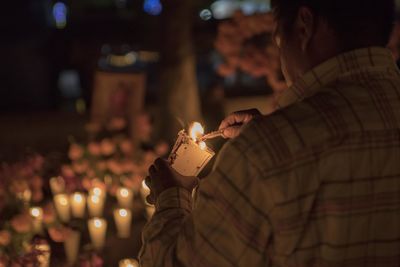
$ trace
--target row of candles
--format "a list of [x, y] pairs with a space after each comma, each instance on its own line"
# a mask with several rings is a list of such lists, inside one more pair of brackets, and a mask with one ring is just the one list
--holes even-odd
[[[88, 227], [89, 233], [93, 247], [97, 250], [101, 250], [105, 245], [107, 226], [107, 221], [102, 217], [106, 198], [106, 191], [99, 187], [94, 187], [90, 190], [88, 195], [82, 192], [76, 192], [70, 195], [64, 193], [64, 189], [63, 180], [58, 177], [50, 178], [50, 186], [54, 195], [53, 199], [58, 217], [62, 222], [67, 223], [71, 220], [71, 217], [83, 219], [85, 217], [86, 205], [89, 213]], [[131, 189], [124, 187], [120, 187], [117, 192], [116, 196], [120, 207], [114, 210], [113, 215], [117, 231], [118, 238], [127, 238], [130, 236], [132, 220], [132, 213], [130, 209], [132, 205], [134, 193]], [[72, 265], [76, 260], [79, 252], [80, 232], [76, 231], [72, 231], [64, 243], [65, 251], [68, 262]], [[43, 209], [39, 207], [30, 207], [30, 213], [33, 219], [33, 227], [35, 232], [39, 233], [43, 231], [42, 227], [43, 221]], [[120, 261], [119, 266], [121, 267], [138, 266], [134, 259], [125, 259]], [[148, 187], [143, 183], [140, 192], [144, 198], [150, 193]], [[154, 207], [146, 206], [147, 215], [150, 216], [154, 210]]]

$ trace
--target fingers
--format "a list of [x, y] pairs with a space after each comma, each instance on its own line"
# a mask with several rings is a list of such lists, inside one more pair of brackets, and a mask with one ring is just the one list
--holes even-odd
[[256, 116], [258, 116], [262, 114], [256, 109], [249, 109], [251, 110], [238, 111], [231, 114], [224, 119], [221, 123], [219, 127], [220, 130], [225, 129], [223, 133], [224, 137], [227, 138], [233, 138], [239, 135], [241, 127], [242, 126], [250, 121]]
[[241, 126], [234, 126], [226, 128], [223, 132], [223, 137], [226, 138], [234, 138], [238, 136], [240, 134]]

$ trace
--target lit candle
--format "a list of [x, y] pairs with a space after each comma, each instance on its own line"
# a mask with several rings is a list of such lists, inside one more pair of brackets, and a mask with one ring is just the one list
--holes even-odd
[[124, 187], [120, 187], [117, 192], [117, 194], [116, 194], [119, 205], [124, 208], [131, 208], [133, 198], [133, 194], [132, 190], [129, 189]]
[[49, 244], [45, 243], [40, 243], [42, 244], [38, 244], [34, 245], [34, 249], [38, 252], [37, 255], [38, 267], [49, 267], [50, 265], [50, 258], [51, 250]]
[[64, 193], [65, 189], [65, 182], [63, 178], [61, 177], [53, 177], [52, 179], [51, 177], [49, 184], [50, 182], [50, 187], [53, 195], [55, 195], [59, 194]]
[[70, 196], [71, 207], [72, 211], [72, 215], [77, 218], [83, 218], [85, 214], [86, 198], [86, 197], [83, 193], [77, 192], [76, 192]]
[[204, 133], [204, 129], [199, 123], [195, 122], [192, 125], [189, 131], [189, 135], [183, 130], [179, 132], [177, 140], [175, 144], [169, 157], [170, 165], [171, 163], [172, 168], [182, 175], [187, 176], [197, 176], [211, 159], [215, 153], [211, 149], [207, 147], [206, 143], [202, 141], [199, 141]]
[[89, 233], [91, 238], [92, 244], [95, 249], [100, 250], [104, 247], [106, 234], [107, 224], [106, 220], [101, 218], [93, 218], [88, 221], [88, 223]]
[[105, 191], [102, 188], [98, 187], [94, 187], [90, 190], [89, 195], [96, 195], [100, 197], [103, 197], [103, 199], [106, 195]]
[[69, 222], [70, 218], [70, 205], [68, 196], [65, 194], [59, 194], [54, 196], [54, 201], [57, 213], [59, 217], [62, 222]]
[[144, 202], [146, 202], [146, 198], [149, 194], [150, 196], [150, 189], [146, 184], [144, 180], [142, 181], [142, 185], [140, 189], [140, 192]]
[[139, 267], [139, 264], [137, 260], [133, 259], [123, 259], [119, 261], [119, 267]]
[[115, 210], [114, 211], [114, 218], [118, 233], [118, 237], [123, 238], [127, 238], [130, 236], [130, 232], [132, 219], [132, 214], [130, 210], [126, 209], [117, 209]]
[[33, 228], [34, 233], [41, 233], [42, 231], [43, 213], [43, 209], [39, 207], [31, 207], [29, 211], [32, 218], [32, 222]]
[[67, 260], [67, 262], [70, 266], [74, 266], [75, 263], [78, 257], [80, 244], [81, 233], [78, 231], [73, 231], [71, 230], [67, 236], [67, 237], [64, 242], [64, 249]]
[[104, 198], [97, 195], [90, 195], [87, 202], [88, 202], [89, 215], [92, 217], [101, 217], [103, 213], [105, 199]]

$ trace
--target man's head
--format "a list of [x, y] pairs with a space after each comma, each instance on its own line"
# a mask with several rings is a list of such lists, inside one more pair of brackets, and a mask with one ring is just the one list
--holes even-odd
[[393, 26], [395, 6], [394, 0], [271, 0], [277, 25], [275, 39], [281, 51], [282, 68], [287, 81], [290, 85], [295, 79], [322, 62], [340, 53], [358, 48], [370, 46], [386, 46]]

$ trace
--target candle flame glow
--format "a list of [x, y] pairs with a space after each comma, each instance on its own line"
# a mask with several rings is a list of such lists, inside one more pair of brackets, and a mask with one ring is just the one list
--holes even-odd
[[74, 193], [73, 198], [74, 201], [78, 203], [81, 203], [83, 200], [82, 195], [79, 193]]
[[102, 194], [102, 190], [98, 187], [94, 187], [96, 188], [92, 188], [94, 189], [92, 190], [94, 195], [101, 196]]
[[198, 122], [194, 122], [191, 126], [189, 130], [189, 134], [192, 140], [197, 141], [204, 133], [204, 129], [200, 123]]
[[68, 205], [68, 201], [65, 197], [61, 197], [60, 196], [59, 201], [62, 206], [67, 206]]
[[100, 200], [99, 196], [96, 195], [92, 195], [91, 197], [91, 201], [94, 203], [99, 203], [100, 201]]
[[121, 196], [126, 198], [127, 197], [129, 196], [129, 190], [125, 188], [121, 188], [120, 191], [119, 190]]
[[32, 217], [33, 217], [37, 218], [41, 216], [42, 212], [40, 208], [34, 207], [32, 207], [30, 212]]
[[207, 147], [205, 142], [204, 141], [200, 141], [202, 142], [199, 142], [199, 146], [201, 150], [205, 150]]
[[119, 211], [119, 215], [123, 217], [126, 217], [128, 213], [126, 209], [120, 209]]
[[99, 219], [94, 219], [93, 223], [94, 221], [94, 225], [96, 228], [100, 228], [102, 225], [102, 221]]

